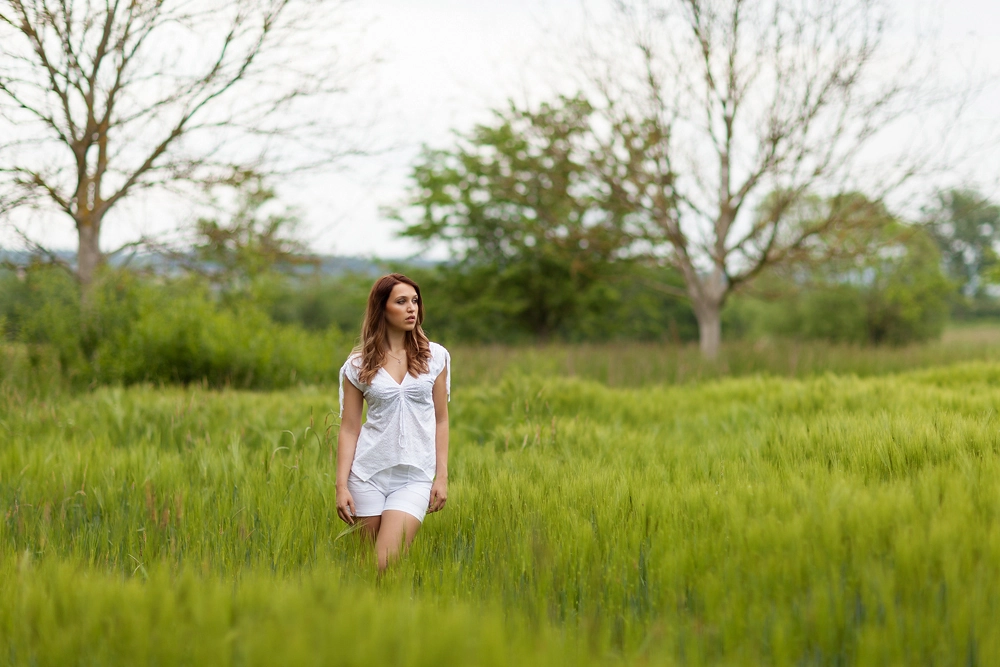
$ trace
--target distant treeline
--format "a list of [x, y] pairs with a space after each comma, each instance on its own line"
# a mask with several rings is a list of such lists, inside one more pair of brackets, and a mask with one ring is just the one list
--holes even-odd
[[[207, 383], [213, 386], [272, 388], [298, 383], [335, 382], [340, 365], [356, 341], [369, 289], [378, 272], [406, 272], [421, 285], [426, 307], [425, 329], [432, 338], [446, 344], [612, 343], [630, 341], [682, 343], [698, 340], [698, 324], [680, 275], [654, 258], [596, 253], [592, 245], [567, 246], [559, 235], [541, 236], [513, 251], [505, 245], [493, 260], [478, 255], [443, 264], [339, 262], [335, 273], [330, 262], [310, 255], [286, 230], [288, 218], [261, 218], [251, 202], [235, 222], [198, 221], [199, 242], [190, 250], [124, 266], [105, 266], [95, 282], [83, 290], [64, 258], [7, 264], [0, 272], [0, 331], [8, 344], [2, 347], [0, 373], [66, 380], [77, 386], [111, 383]], [[1000, 226], [1000, 208], [973, 193], [957, 191], [942, 195], [940, 223], [904, 224], [890, 217], [835, 242], [849, 250], [818, 260], [814, 256], [768, 268], [729, 298], [722, 313], [723, 331], [728, 340], [775, 338], [857, 344], [901, 345], [938, 338], [950, 317], [966, 319], [1000, 318], [1000, 303], [991, 291], [1000, 267], [993, 245]]]
[[78, 285], [68, 273], [55, 267], [35, 266], [19, 273], [7, 271], [0, 275], [0, 317], [7, 339], [18, 344], [7, 348], [2, 372], [52, 379], [59, 375], [77, 387], [108, 383], [206, 383], [212, 386], [275, 388], [302, 382], [333, 381], [351, 343], [337, 326], [314, 332], [297, 323], [285, 324], [272, 317], [267, 305], [276, 303], [261, 284], [259, 292], [230, 293], [217, 291], [211, 283], [195, 275], [169, 279], [122, 270], [105, 270], [82, 305]]
[[[78, 285], [66, 271], [37, 263], [22, 271], [0, 271], [0, 325], [8, 342], [4, 371], [63, 378], [78, 386], [111, 383], [206, 383], [213, 386], [272, 388], [303, 382], [335, 382], [340, 364], [355, 342], [372, 276], [366, 273], [291, 275], [269, 272], [230, 288], [198, 274], [167, 277], [123, 269], [107, 270], [82, 306]], [[544, 285], [528, 290], [514, 277], [448, 265], [434, 267], [386, 266], [385, 270], [406, 271], [421, 284], [427, 311], [425, 327], [431, 337], [447, 344], [562, 342], [656, 341], [680, 343], [697, 340], [697, 325], [689, 304], [660, 290], [642, 265], [622, 263], [619, 273], [580, 289], [555, 292]], [[905, 266], [879, 283], [792, 285], [773, 279], [773, 294], [737, 296], [726, 309], [725, 326], [730, 338], [772, 336], [860, 343], [902, 343], [939, 336], [948, 314], [949, 283], [920, 275], [919, 267]]]

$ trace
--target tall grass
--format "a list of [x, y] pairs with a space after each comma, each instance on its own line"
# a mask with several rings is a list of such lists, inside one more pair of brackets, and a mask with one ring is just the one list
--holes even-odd
[[829, 373], [875, 376], [921, 368], [972, 361], [1000, 362], [1000, 325], [989, 324], [949, 329], [939, 341], [895, 347], [844, 344], [776, 338], [725, 342], [718, 359], [711, 361], [703, 358], [696, 344], [640, 343], [516, 346], [454, 346], [456, 379], [465, 383], [496, 382], [512, 369], [524, 373], [579, 377], [621, 387], [666, 384], [683, 384], [731, 376], [767, 375], [802, 378]]
[[[694, 383], [721, 378], [759, 375], [804, 378], [831, 372], [865, 377], [971, 361], [1000, 362], [1000, 324], [950, 328], [939, 341], [905, 346], [865, 346], [777, 338], [723, 343], [718, 360], [705, 360], [695, 344], [662, 343], [542, 344], [533, 346], [451, 345], [455, 381], [463, 386], [498, 382], [510, 373], [584, 378], [617, 387]], [[216, 387], [268, 388], [337, 382], [339, 369], [352, 344], [352, 339], [330, 332], [319, 334], [276, 329], [255, 344], [228, 345], [205, 326], [185, 338], [197, 355], [165, 333], [162, 327], [150, 326], [134, 342], [145, 350], [115, 348], [112, 353], [123, 358], [107, 364], [101, 376], [92, 378], [92, 385], [141, 382], [196, 382]], [[0, 343], [0, 388], [38, 395], [72, 389], [53, 346]], [[211, 344], [200, 345], [186, 339], [200, 337]]]
[[978, 363], [872, 378], [828, 374], [802, 380], [754, 377], [686, 386], [610, 387], [586, 380], [508, 373], [494, 383], [456, 387], [452, 404], [453, 444], [449, 509], [428, 518], [410, 555], [377, 582], [371, 557], [336, 520], [333, 491], [336, 390], [311, 388], [266, 394], [138, 387], [47, 399], [10, 394], [0, 414], [0, 653], [14, 664], [400, 664], [926, 664], [1000, 665], [1000, 416], [1000, 364]]

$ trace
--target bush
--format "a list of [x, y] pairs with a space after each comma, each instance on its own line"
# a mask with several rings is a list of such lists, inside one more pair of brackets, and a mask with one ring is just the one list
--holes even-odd
[[15, 287], [2, 301], [7, 337], [25, 345], [29, 355], [39, 356], [42, 350], [54, 350], [63, 376], [72, 384], [113, 383], [181, 383], [204, 382], [212, 386], [233, 386], [249, 388], [276, 388], [300, 382], [333, 382], [351, 344], [335, 326], [321, 331], [308, 331], [298, 326], [274, 322], [262, 307], [246, 299], [223, 306], [207, 285], [196, 278], [159, 282], [122, 271], [107, 271], [92, 289], [85, 310], [81, 310], [78, 287], [67, 275], [55, 269], [35, 267], [22, 279], [3, 276], [4, 283]]
[[270, 315], [275, 321], [287, 324], [296, 324], [310, 331], [321, 331], [333, 326], [342, 331], [356, 333], [360, 330], [361, 323], [367, 300], [374, 279], [370, 274], [347, 273], [334, 277], [285, 278], [275, 285], [267, 308]]
[[950, 296], [955, 288], [941, 271], [939, 251], [924, 231], [910, 228], [901, 229], [897, 226], [891, 232], [899, 242], [882, 246], [881, 252], [850, 262], [833, 262], [810, 271], [788, 274], [773, 273], [761, 277], [754, 293], [735, 298], [726, 309], [723, 320], [728, 332], [746, 337], [777, 336], [860, 344], [868, 343], [897, 345], [940, 338], [948, 318]]
[[322, 332], [308, 332], [296, 326], [274, 323], [261, 308], [246, 303], [231, 309], [217, 308], [206, 288], [196, 283], [150, 289], [142, 296], [138, 316], [121, 338], [105, 338], [94, 357], [97, 381], [130, 383], [147, 381], [187, 383], [204, 381], [213, 386], [231, 385], [241, 387], [268, 388], [287, 386], [299, 382], [334, 381], [348, 349], [344, 338], [334, 327]]
[[56, 266], [35, 264], [28, 267], [21, 277], [12, 272], [4, 272], [2, 306], [7, 323], [5, 330], [8, 339], [22, 343], [26, 346], [29, 363], [32, 368], [48, 367], [43, 358], [54, 352], [59, 367], [67, 378], [84, 381], [86, 363], [81, 336], [82, 329], [79, 286], [69, 273]]

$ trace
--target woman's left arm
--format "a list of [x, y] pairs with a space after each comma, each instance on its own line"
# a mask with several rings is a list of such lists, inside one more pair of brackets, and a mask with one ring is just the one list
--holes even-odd
[[435, 477], [432, 486], [428, 512], [435, 512], [443, 509], [447, 499], [448, 471], [449, 430], [448, 415], [448, 393], [447, 380], [449, 369], [446, 365], [435, 381], [433, 389], [433, 399], [435, 408], [436, 428], [435, 438], [436, 466]]

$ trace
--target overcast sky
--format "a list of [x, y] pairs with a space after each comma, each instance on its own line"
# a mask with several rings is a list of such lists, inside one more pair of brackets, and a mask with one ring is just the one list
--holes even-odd
[[[376, 32], [385, 42], [385, 61], [378, 73], [392, 91], [393, 131], [406, 146], [385, 160], [373, 160], [382, 171], [373, 183], [363, 184], [357, 179], [329, 179], [328, 204], [308, 217], [319, 249], [352, 255], [403, 256], [420, 251], [413, 243], [395, 238], [396, 224], [379, 217], [378, 207], [400, 201], [406, 188], [408, 169], [421, 143], [448, 147], [451, 129], [466, 129], [488, 118], [488, 111], [511, 98], [536, 97], [547, 89], [572, 85], [560, 73], [558, 50], [571, 41], [581, 22], [580, 0], [505, 0], [501, 2], [473, 0], [381, 0]], [[996, 0], [948, 0], [945, 4], [896, 0], [900, 22], [914, 26], [920, 31], [940, 29], [941, 49], [957, 48], [976, 55], [982, 68], [1000, 65], [1000, 2]], [[977, 105], [977, 116], [1000, 114], [1000, 96], [995, 88]], [[1000, 178], [1000, 154], [983, 167], [982, 181], [988, 186]], [[326, 217], [325, 210], [338, 211], [344, 218]]]
[[[378, 128], [381, 139], [394, 149], [344, 166], [340, 171], [303, 177], [281, 186], [281, 198], [300, 209], [305, 222], [304, 232], [316, 251], [345, 255], [404, 257], [420, 252], [415, 244], [395, 238], [396, 225], [380, 216], [379, 209], [403, 201], [409, 169], [421, 144], [448, 147], [452, 130], [465, 130], [489, 117], [489, 111], [512, 96], [518, 99], [544, 97], [544, 91], [572, 86], [560, 71], [558, 50], [570, 42], [581, 21], [580, 0], [382, 0], [366, 4], [374, 19], [364, 47], [378, 51], [383, 61], [368, 74], [379, 98]], [[996, 0], [948, 0], [946, 4], [924, 2], [917, 11], [912, 0], [893, 0], [904, 20], [930, 22], [940, 29], [941, 45], [976, 54], [979, 68], [1000, 72], [1000, 2]], [[110, 249], [142, 233], [158, 232], [185, 213], [182, 205], [156, 203], [134, 204], [128, 212], [107, 222], [103, 246]], [[977, 175], [988, 189], [1000, 181], [1000, 156], [995, 153], [983, 163]], [[41, 240], [53, 246], [74, 247], [75, 235], [67, 223], [64, 228], [47, 230]], [[1000, 93], [995, 87], [979, 101], [974, 114], [990, 120], [1000, 108]]]

